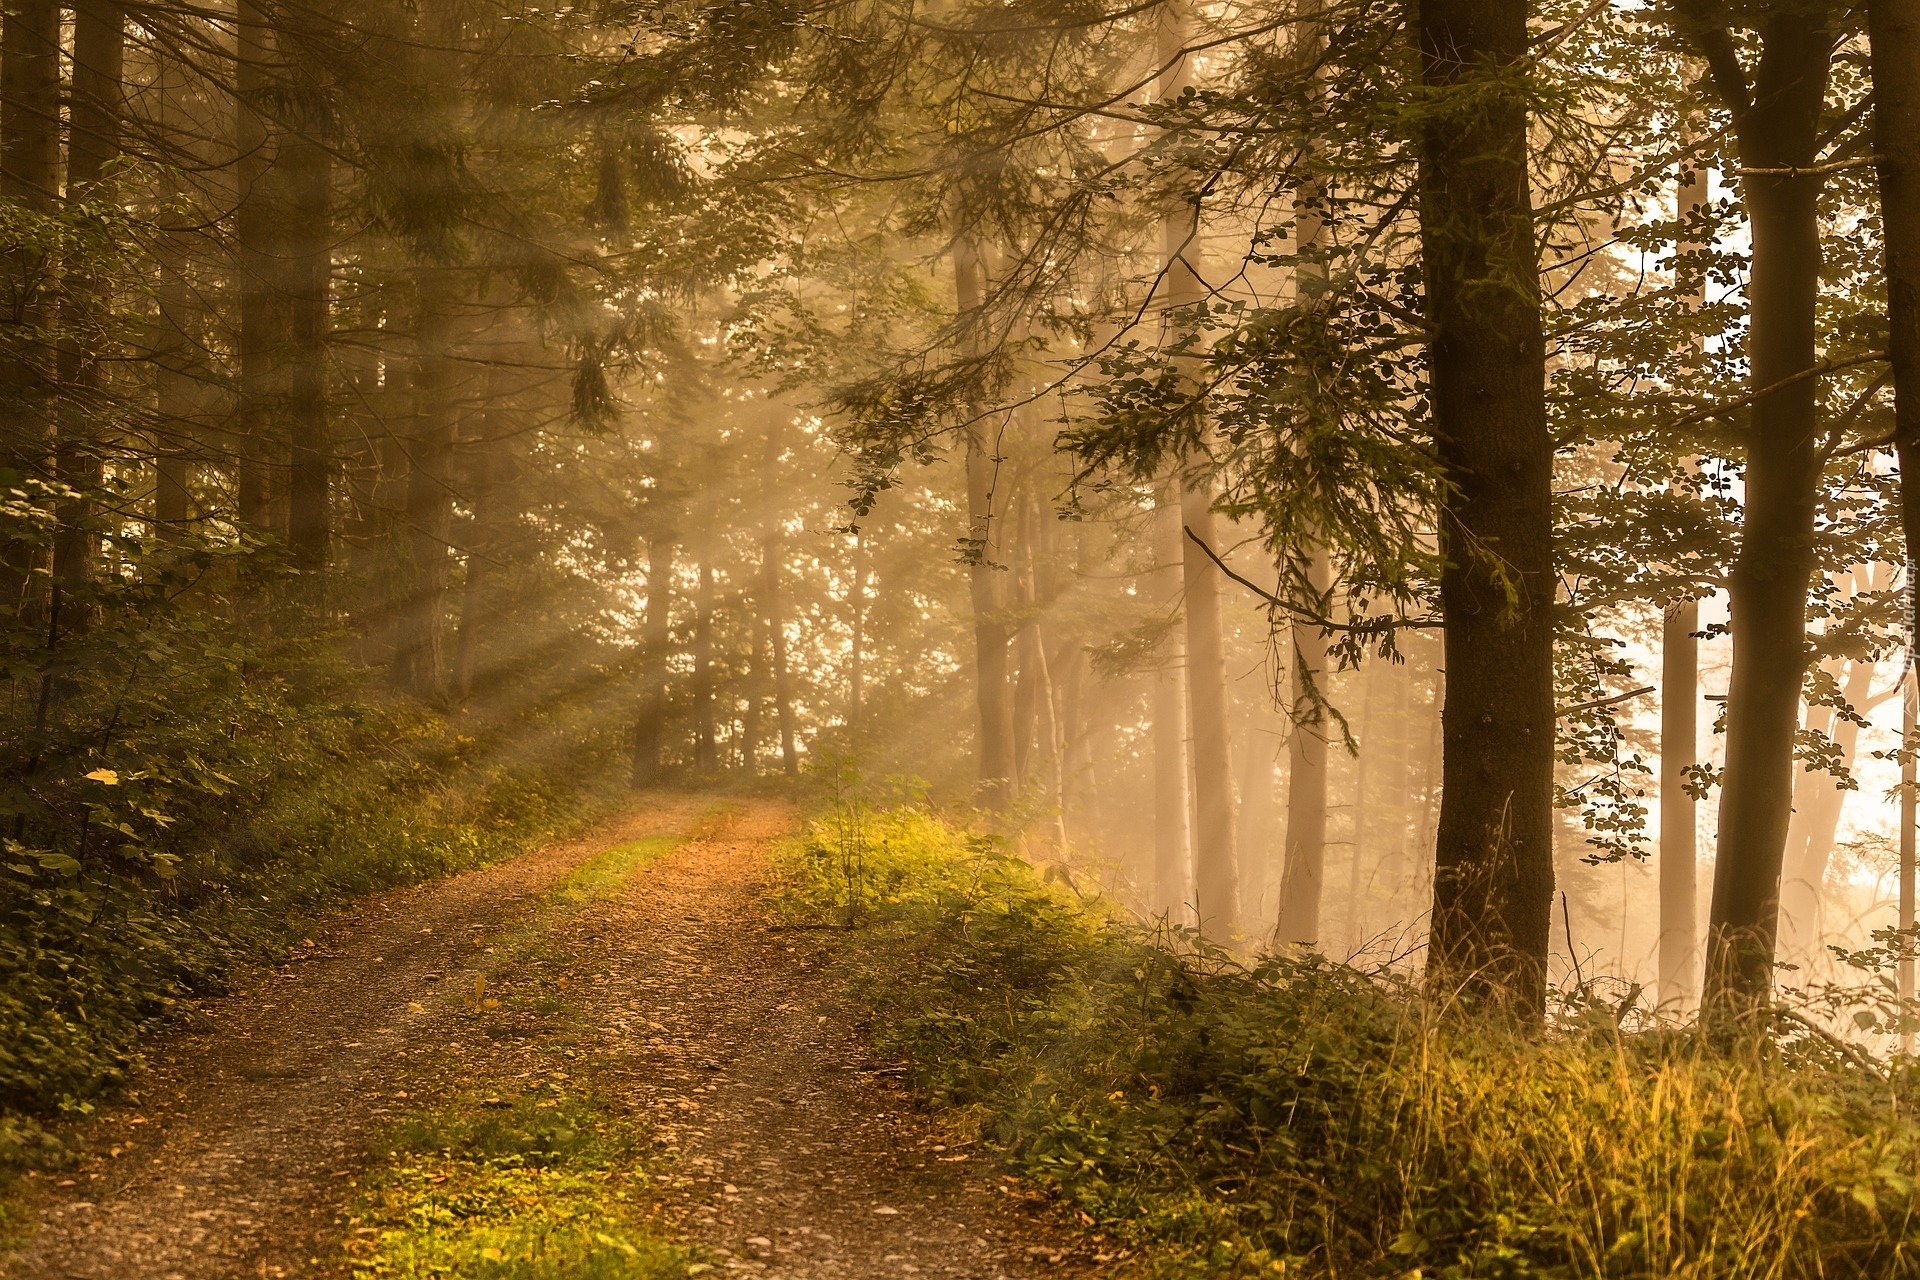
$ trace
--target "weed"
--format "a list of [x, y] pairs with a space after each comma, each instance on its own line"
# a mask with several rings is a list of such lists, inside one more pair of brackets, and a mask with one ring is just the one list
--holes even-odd
[[[1729, 1051], [1671, 1031], [1634, 1034], [1608, 1020], [1568, 1024], [1532, 1040], [1505, 1026], [1435, 1018], [1406, 980], [1301, 956], [1249, 963], [1135, 926], [920, 806], [865, 817], [863, 890], [874, 911], [841, 946], [849, 988], [872, 1013], [876, 1050], [904, 1062], [911, 1085], [971, 1134], [997, 1143], [1017, 1170], [1049, 1189], [1089, 1227], [1140, 1252], [1134, 1265], [1151, 1274], [1427, 1277], [1882, 1277], [1920, 1274], [1919, 1151], [1901, 1086], [1846, 1060], [1770, 1043]], [[841, 826], [825, 822], [788, 851], [783, 899], [792, 916], [827, 915], [842, 901]]]

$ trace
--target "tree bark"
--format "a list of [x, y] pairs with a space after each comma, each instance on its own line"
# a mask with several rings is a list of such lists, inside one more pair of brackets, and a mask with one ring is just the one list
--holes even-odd
[[[1659, 784], [1659, 877], [1658, 1002], [1677, 1011], [1695, 999], [1700, 960], [1697, 921], [1697, 800], [1687, 789], [1690, 771], [1698, 765], [1698, 601], [1691, 599], [1671, 602], [1663, 615]], [[1709, 179], [1703, 167], [1686, 172], [1675, 196], [1681, 217], [1693, 217], [1709, 200]], [[1680, 255], [1696, 252], [1705, 246], [1683, 239], [1676, 246]], [[1704, 282], [1691, 299], [1696, 310], [1705, 304]]]
[[[1275, 940], [1281, 947], [1310, 947], [1320, 942], [1326, 842], [1328, 782], [1328, 723], [1324, 706], [1328, 661], [1326, 637], [1320, 627], [1297, 621], [1292, 626], [1294, 704], [1290, 713], [1288, 811], [1285, 850]], [[1307, 578], [1316, 596], [1314, 608], [1323, 608], [1332, 588], [1331, 562], [1324, 549], [1316, 548], [1309, 553]]]
[[1174, 609], [1173, 623], [1162, 637], [1153, 674], [1152, 713], [1154, 788], [1154, 912], [1178, 923], [1189, 923], [1192, 863], [1188, 785], [1184, 622], [1179, 601], [1185, 539], [1182, 532], [1177, 482], [1169, 482], [1157, 496], [1153, 532], [1154, 570], [1147, 576], [1150, 595], [1156, 606]]
[[691, 687], [694, 727], [694, 770], [700, 776], [711, 775], [718, 770], [713, 641], [715, 579], [712, 550], [713, 540], [710, 531], [697, 540], [697, 588], [692, 652], [693, 664]]
[[670, 537], [658, 533], [648, 539], [647, 595], [642, 644], [640, 705], [634, 732], [631, 777], [635, 789], [659, 784], [664, 773], [662, 755], [668, 715], [668, 665], [670, 638], [671, 579], [674, 571], [674, 547]]
[[450, 469], [456, 420], [451, 281], [445, 269], [429, 267], [415, 270], [418, 309], [415, 320], [412, 382], [413, 408], [406, 496], [408, 558], [396, 635], [395, 676], [398, 686], [420, 698], [435, 702], [445, 697], [444, 633], [446, 597], [449, 579], [452, 490]]
[[307, 574], [320, 575], [326, 568], [329, 550], [331, 449], [327, 388], [331, 269], [329, 204], [331, 163], [324, 140], [316, 135], [317, 121], [305, 129], [289, 134], [282, 143], [280, 161], [287, 176], [289, 224], [286, 233], [290, 348], [288, 354], [290, 457], [288, 543], [292, 565]]
[[238, 518], [253, 530], [284, 536], [274, 475], [284, 444], [285, 357], [289, 334], [289, 317], [283, 287], [285, 273], [284, 208], [265, 104], [275, 87], [274, 44], [270, 21], [258, 0], [238, 0], [235, 134], [238, 204], [235, 213], [239, 307], [238, 396], [235, 411]]
[[[1867, 21], [1872, 53], [1874, 120], [1889, 327], [1888, 352], [1895, 390], [1895, 443], [1902, 480], [1899, 499], [1909, 594], [1914, 592], [1913, 577], [1920, 560], [1920, 484], [1908, 480], [1920, 476], [1920, 9], [1910, 0], [1867, 0]], [[1903, 759], [1901, 818], [1901, 926], [1910, 927], [1913, 915], [1914, 770], [1910, 754]], [[1911, 673], [1902, 680], [1906, 753], [1916, 749], [1912, 734], [1914, 710]], [[1912, 996], [1914, 963], [1908, 958], [1900, 966], [1901, 995]], [[1911, 1035], [1902, 1037], [1902, 1052], [1911, 1051]]]
[[[60, 6], [50, 0], [7, 0], [0, 35], [0, 195], [39, 215], [51, 213], [58, 199], [60, 100]], [[47, 341], [53, 318], [50, 276], [53, 264], [31, 246], [10, 246], [4, 253], [4, 305], [0, 318], [14, 332], [8, 336], [9, 353], [0, 366], [0, 463], [0, 482], [11, 488], [26, 480], [48, 480], [53, 354]], [[36, 632], [43, 625], [39, 613], [46, 602], [33, 570], [47, 566], [43, 547], [14, 544], [6, 548], [0, 602]]]
[[[999, 577], [993, 558], [1001, 540], [1001, 517], [996, 492], [999, 460], [992, 425], [976, 412], [966, 428], [965, 466], [968, 501], [969, 586], [973, 628], [978, 732], [977, 751], [981, 802], [989, 808], [1002, 808], [1010, 801], [1013, 775], [1013, 722], [1009, 681], [1009, 630], [1002, 618]], [[986, 270], [979, 244], [968, 234], [957, 240], [954, 255], [957, 309], [963, 317], [978, 310], [984, 299]]]
[[[1748, 345], [1751, 385], [1771, 389], [1754, 400], [1748, 429], [1743, 536], [1729, 580], [1733, 662], [1727, 702], [1727, 733], [1703, 1004], [1717, 1013], [1752, 1011], [1770, 995], [1777, 933], [1780, 874], [1791, 806], [1794, 740], [1805, 673], [1807, 594], [1815, 564], [1814, 523], [1821, 463], [1817, 440], [1818, 381], [1799, 376], [1816, 364], [1816, 310], [1821, 262], [1817, 202], [1822, 180], [1816, 175], [1748, 174], [1742, 181], [1752, 240]], [[1733, 120], [1743, 168], [1803, 170], [1814, 165], [1832, 43], [1822, 7], [1781, 0], [1760, 19], [1763, 44], [1757, 83], [1749, 91], [1725, 31], [1707, 30], [1700, 39]]]
[[1212, 486], [1197, 478], [1183, 487], [1181, 516], [1192, 537], [1185, 539], [1183, 569], [1187, 651], [1187, 695], [1191, 724], [1192, 774], [1194, 782], [1194, 901], [1197, 928], [1209, 939], [1225, 942], [1240, 920], [1225, 650], [1221, 606], [1221, 573], [1194, 537], [1213, 547], [1217, 541]]
[[[772, 692], [781, 746], [783, 772], [789, 778], [798, 778], [797, 727], [792, 695], [782, 577], [782, 563], [784, 556], [784, 531], [777, 510], [769, 500], [762, 546], [762, 606], [766, 617], [772, 664]], [[766, 447], [765, 474], [768, 478], [770, 498], [778, 490], [772, 486], [782, 448], [782, 435], [777, 422], [769, 431]]]
[[[148, 330], [147, 347], [154, 372], [156, 425], [153, 438], [155, 473], [154, 517], [162, 532], [182, 530], [192, 515], [191, 498], [196, 453], [201, 443], [202, 386], [208, 383], [195, 352], [190, 319], [196, 311], [190, 268], [190, 220], [173, 209], [187, 193], [177, 174], [170, 167], [161, 174], [162, 232], [156, 244], [156, 304]], [[166, 143], [185, 146], [190, 126], [182, 109], [188, 73], [182, 62], [161, 57], [153, 71], [157, 124]]]
[[[82, 496], [61, 502], [52, 573], [70, 599], [79, 592], [93, 571], [98, 541], [92, 530], [93, 498], [103, 479], [102, 442], [95, 428], [102, 394], [100, 356], [92, 338], [111, 303], [102, 295], [106, 285], [83, 263], [67, 272], [66, 334], [59, 347], [59, 372], [66, 403], [59, 419], [56, 469], [61, 481]], [[125, 27], [122, 7], [113, 0], [81, 0], [75, 6], [67, 184], [69, 201], [106, 198], [106, 175], [121, 153]], [[74, 624], [85, 625], [86, 610], [69, 609]]]
[[1420, 208], [1435, 438], [1449, 485], [1440, 516], [1444, 634], [1443, 778], [1437, 840], [1428, 978], [1440, 993], [1508, 1007], [1525, 1020], [1542, 1017], [1553, 880], [1552, 804], [1555, 728], [1552, 683], [1552, 444], [1546, 424], [1539, 268], [1528, 181], [1528, 114], [1521, 77], [1528, 48], [1526, 0], [1422, 0], [1417, 30], [1423, 81], [1440, 93], [1425, 125], [1421, 149]]

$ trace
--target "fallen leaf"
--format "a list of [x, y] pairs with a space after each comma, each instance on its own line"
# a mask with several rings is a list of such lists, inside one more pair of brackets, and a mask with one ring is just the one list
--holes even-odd
[[106, 785], [118, 785], [120, 780], [116, 771], [103, 768], [90, 771], [83, 776], [88, 779], [96, 781]]

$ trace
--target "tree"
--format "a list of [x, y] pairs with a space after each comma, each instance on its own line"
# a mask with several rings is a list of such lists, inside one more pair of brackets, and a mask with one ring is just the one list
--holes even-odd
[[1755, 7], [1751, 16], [1762, 50], [1751, 79], [1731, 32], [1705, 4], [1687, 3], [1676, 10], [1703, 60], [1736, 136], [1752, 239], [1749, 351], [1753, 397], [1746, 455], [1743, 531], [1728, 587], [1735, 655], [1727, 705], [1727, 756], [1723, 781], [1704, 1001], [1723, 1012], [1763, 1001], [1771, 990], [1782, 857], [1791, 810], [1793, 750], [1805, 664], [1807, 593], [1815, 565], [1813, 544], [1816, 497], [1823, 461], [1819, 448], [1816, 316], [1821, 260], [1818, 216], [1820, 127], [1835, 36], [1825, 5], [1784, 1]]
[[1539, 270], [1528, 181], [1527, 99], [1524, 87], [1528, 9], [1524, 0], [1424, 0], [1417, 16], [1422, 85], [1429, 91], [1421, 144], [1420, 227], [1430, 344], [1432, 428], [1449, 487], [1438, 518], [1445, 565], [1439, 583], [1444, 629], [1443, 779], [1437, 840], [1429, 980], [1536, 1018], [1542, 1013], [1553, 880], [1552, 816], [1555, 727], [1553, 684], [1552, 442], [1547, 430]]

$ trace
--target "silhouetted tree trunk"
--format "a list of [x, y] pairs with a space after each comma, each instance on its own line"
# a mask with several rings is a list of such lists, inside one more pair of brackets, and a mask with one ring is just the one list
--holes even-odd
[[290, 456], [288, 543], [293, 566], [308, 573], [319, 574], [327, 564], [330, 526], [331, 445], [326, 380], [332, 262], [329, 212], [330, 161], [324, 140], [311, 131], [319, 127], [316, 120], [307, 129], [289, 134], [281, 145], [279, 162], [284, 169], [288, 191], [287, 263], [290, 348], [288, 353]]
[[1552, 681], [1551, 487], [1553, 448], [1546, 423], [1538, 261], [1528, 181], [1527, 98], [1519, 77], [1528, 49], [1526, 0], [1423, 0], [1417, 15], [1422, 81], [1436, 91], [1421, 143], [1420, 204], [1423, 267], [1430, 327], [1431, 402], [1436, 443], [1450, 486], [1440, 516], [1445, 688], [1443, 766], [1429, 958], [1430, 980], [1508, 1005], [1526, 1019], [1542, 1016], [1553, 880], [1552, 803], [1555, 721]]
[[[102, 415], [101, 356], [96, 337], [111, 303], [102, 295], [106, 284], [81, 263], [66, 273], [66, 334], [59, 348], [59, 371], [67, 402], [59, 424], [56, 469], [62, 482], [83, 495], [60, 504], [53, 571], [64, 592], [72, 597], [91, 575], [99, 541], [91, 531], [92, 497], [103, 481], [103, 440], [95, 424]], [[75, 7], [67, 183], [69, 200], [102, 200], [110, 194], [103, 179], [120, 154], [123, 101], [124, 14], [115, 0], [79, 0]], [[85, 614], [70, 610], [74, 624], [81, 623]]]
[[672, 540], [661, 533], [648, 539], [647, 597], [642, 639], [640, 704], [634, 733], [631, 775], [635, 788], [656, 785], [663, 775], [662, 755], [668, 712], [668, 662], [670, 642], [670, 585], [674, 569], [674, 550]]
[[1154, 911], [1183, 923], [1190, 900], [1192, 864], [1188, 786], [1184, 619], [1179, 614], [1184, 547], [1177, 484], [1169, 483], [1157, 495], [1152, 544], [1155, 566], [1146, 581], [1154, 607], [1174, 609], [1173, 623], [1160, 640], [1152, 678], [1152, 742], [1154, 781]]
[[266, 110], [267, 99], [275, 92], [274, 44], [270, 21], [258, 0], [238, 0], [235, 144], [239, 201], [235, 215], [239, 306], [238, 391], [235, 419], [238, 517], [254, 530], [281, 534], [273, 475], [281, 450], [285, 352], [288, 344], [288, 310], [281, 286], [285, 275], [285, 213]]
[[[154, 372], [156, 424], [154, 435], [155, 488], [154, 515], [162, 530], [179, 530], [191, 518], [191, 492], [202, 417], [202, 387], [207, 383], [190, 334], [196, 306], [190, 274], [189, 234], [191, 218], [173, 209], [185, 197], [185, 186], [171, 166], [160, 175], [162, 233], [156, 244], [155, 308], [148, 328], [147, 347]], [[156, 122], [164, 141], [183, 146], [190, 130], [182, 107], [187, 85], [186, 67], [172, 58], [160, 58], [153, 72]]]
[[869, 573], [869, 555], [865, 532], [857, 529], [853, 535], [853, 580], [850, 598], [850, 626], [851, 646], [849, 680], [848, 724], [852, 740], [857, 744], [862, 730], [863, 719], [866, 603]]
[[[0, 32], [0, 195], [39, 215], [51, 213], [58, 199], [60, 100], [60, 6], [50, 0], [7, 0]], [[49, 383], [54, 361], [47, 339], [52, 326], [51, 261], [31, 245], [15, 245], [5, 250], [4, 310], [0, 318], [11, 332], [3, 335], [9, 349], [0, 364], [0, 428], [5, 432], [0, 467], [10, 473], [9, 486], [27, 479], [47, 479], [51, 404]], [[41, 548], [17, 543], [5, 549], [3, 603], [31, 626], [39, 627], [38, 611], [45, 603], [32, 575], [35, 567], [46, 567]]]
[[[1817, 438], [1818, 381], [1805, 375], [1816, 363], [1816, 309], [1821, 261], [1817, 204], [1822, 179], [1800, 171], [1815, 164], [1832, 39], [1823, 5], [1781, 0], [1756, 14], [1763, 42], [1757, 83], [1749, 85], [1730, 34], [1722, 27], [1696, 24], [1691, 32], [1712, 72], [1714, 86], [1733, 118], [1752, 242], [1748, 347], [1751, 383], [1757, 392], [1748, 427], [1741, 545], [1728, 580], [1734, 659], [1728, 692], [1725, 760], [1703, 1003], [1718, 1011], [1743, 1011], [1765, 1000], [1771, 991], [1783, 850], [1790, 818], [1795, 740], [1804, 675], [1807, 595], [1814, 564], [1814, 522], [1821, 462]], [[1682, 15], [1709, 12], [1703, 4], [1688, 3]]]

